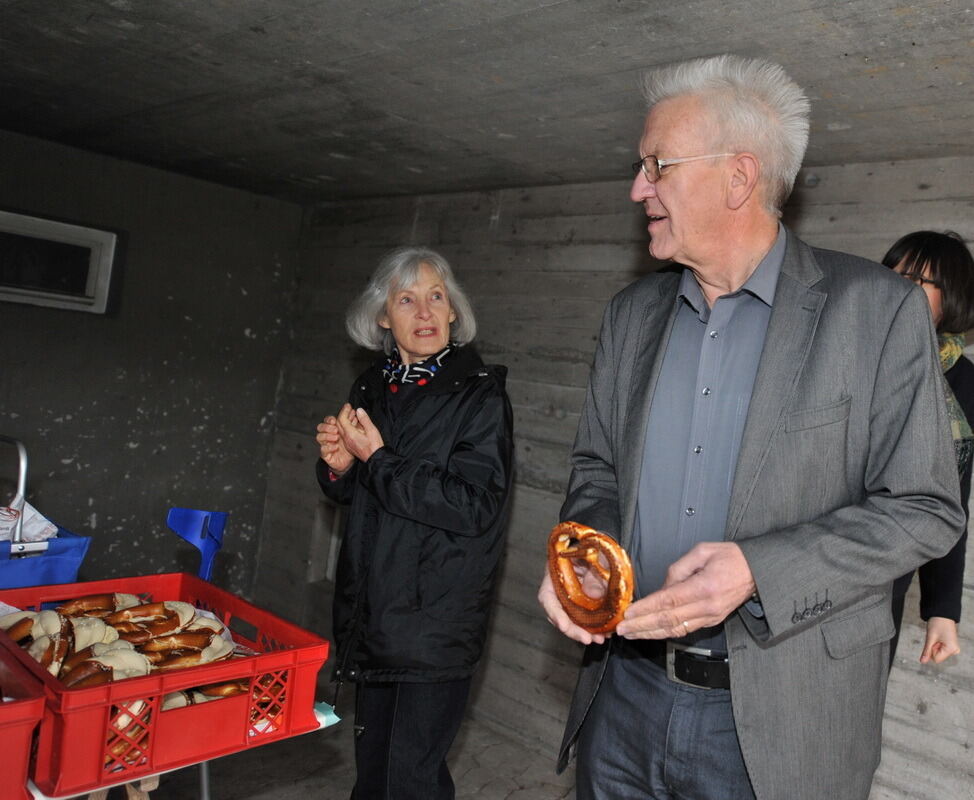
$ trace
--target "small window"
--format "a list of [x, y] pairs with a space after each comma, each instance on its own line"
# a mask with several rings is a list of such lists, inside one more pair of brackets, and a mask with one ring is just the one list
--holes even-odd
[[104, 314], [107, 308], [116, 248], [117, 234], [108, 231], [0, 210], [0, 300]]

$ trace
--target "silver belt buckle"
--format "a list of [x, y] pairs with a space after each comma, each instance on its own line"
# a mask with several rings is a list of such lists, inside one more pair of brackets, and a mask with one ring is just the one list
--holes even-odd
[[700, 689], [707, 689], [711, 687], [705, 687], [685, 681], [677, 677], [675, 673], [675, 659], [677, 651], [682, 651], [690, 654], [713, 658], [714, 653], [711, 649], [700, 648], [682, 644], [671, 640], [666, 640], [666, 675], [670, 681]]

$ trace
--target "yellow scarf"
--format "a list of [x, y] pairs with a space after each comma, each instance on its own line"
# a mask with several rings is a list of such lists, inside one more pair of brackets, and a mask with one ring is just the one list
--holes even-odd
[[[958, 468], [961, 473], [974, 452], [974, 433], [954, 393], [945, 379], [944, 384], [945, 397]], [[963, 353], [965, 340], [963, 335], [945, 333], [938, 336], [939, 351], [942, 370], [945, 374], [957, 361]]]

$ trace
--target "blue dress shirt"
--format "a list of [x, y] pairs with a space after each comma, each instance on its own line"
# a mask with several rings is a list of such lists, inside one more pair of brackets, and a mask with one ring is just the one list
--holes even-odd
[[[678, 307], [649, 414], [639, 486], [633, 543], [637, 596], [644, 596], [662, 587], [668, 566], [699, 542], [724, 540], [729, 503], [740, 445], [785, 250], [785, 229], [779, 225], [777, 240], [742, 287], [734, 293], [719, 297], [710, 308], [691, 270], [685, 269], [676, 302]], [[722, 627], [695, 631], [684, 640], [709, 649], [725, 650]]]

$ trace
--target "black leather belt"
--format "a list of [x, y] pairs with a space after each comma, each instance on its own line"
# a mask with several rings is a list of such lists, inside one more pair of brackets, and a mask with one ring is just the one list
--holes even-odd
[[627, 640], [617, 636], [616, 649], [619, 654], [628, 658], [645, 658], [666, 671], [667, 677], [675, 682], [706, 689], [730, 689], [730, 672], [727, 654], [693, 647], [669, 640]]

